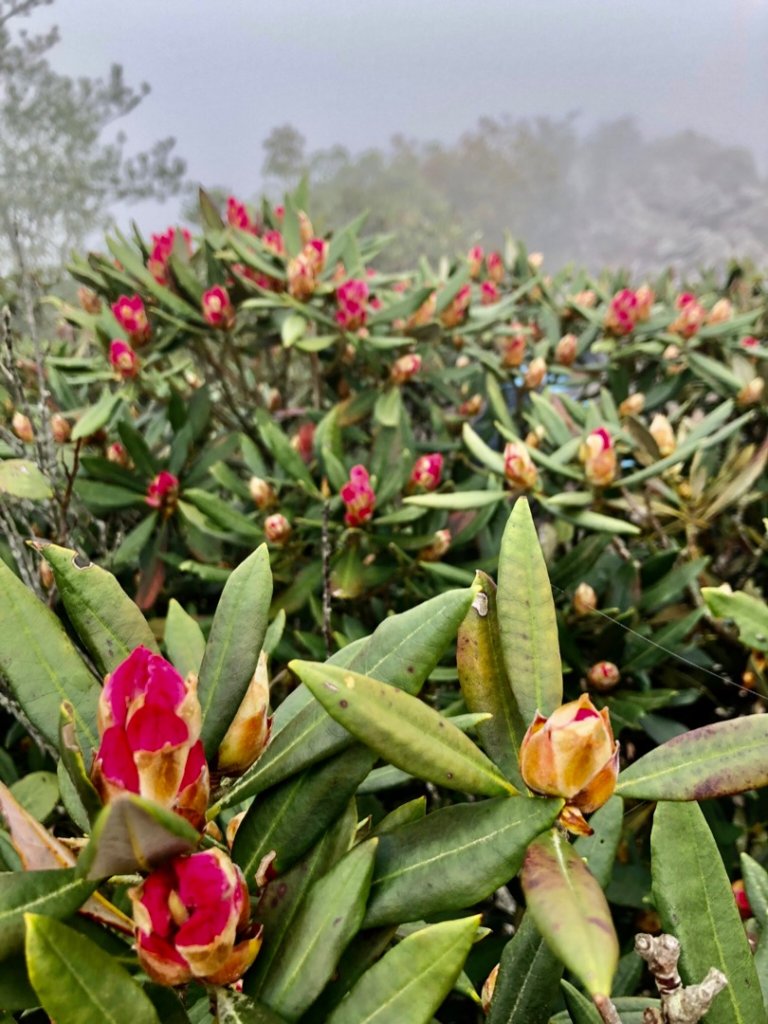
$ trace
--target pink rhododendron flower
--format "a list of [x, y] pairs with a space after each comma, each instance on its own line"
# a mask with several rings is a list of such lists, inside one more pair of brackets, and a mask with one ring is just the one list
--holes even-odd
[[228, 985], [239, 979], [253, 962], [261, 946], [261, 928], [249, 926], [250, 906], [247, 888], [241, 871], [222, 850], [212, 849], [172, 859], [149, 875], [139, 886], [129, 891], [136, 928], [136, 947], [141, 966], [151, 979], [163, 985], [176, 986], [198, 979], [209, 984]]
[[500, 284], [503, 279], [505, 270], [503, 260], [500, 253], [494, 251], [489, 253], [486, 258], [486, 266], [488, 276], [493, 283]]
[[131, 296], [121, 295], [111, 308], [115, 318], [134, 344], [140, 345], [149, 339], [151, 331], [143, 301], [137, 293]]
[[[176, 241], [177, 229], [170, 226], [165, 233], [159, 234], [154, 234], [150, 237], [153, 244], [147, 264], [147, 268], [158, 283], [165, 286], [170, 285], [170, 276], [168, 272], [168, 263]], [[192, 250], [192, 236], [188, 229], [184, 228], [180, 232], [189, 254]]]
[[196, 690], [197, 682], [192, 674], [185, 681], [175, 668], [162, 657], [140, 645], [107, 677], [99, 698], [98, 721], [100, 744], [94, 759], [92, 779], [104, 802], [126, 793], [136, 793], [180, 814], [197, 827], [201, 827], [208, 804], [209, 776], [200, 736], [201, 712]]
[[369, 474], [366, 468], [361, 465], [355, 465], [350, 471], [349, 481], [341, 488], [340, 495], [345, 505], [346, 509], [344, 518], [347, 525], [354, 527], [360, 526], [372, 518], [376, 502], [375, 494], [371, 486]]
[[136, 353], [127, 342], [121, 339], [113, 339], [110, 344], [109, 356], [110, 364], [121, 379], [131, 379], [137, 376], [140, 366], [140, 362]]
[[480, 288], [481, 296], [481, 304], [488, 305], [498, 302], [500, 298], [500, 292], [498, 287], [492, 280], [482, 281]]
[[440, 485], [444, 460], [442, 453], [428, 453], [417, 458], [411, 471], [410, 482], [413, 486], [419, 486], [428, 491], [433, 491]]
[[638, 300], [635, 292], [630, 289], [624, 289], [613, 295], [604, 322], [606, 329], [617, 335], [625, 335], [630, 333], [634, 328], [638, 320]]
[[147, 505], [154, 508], [162, 509], [166, 514], [170, 514], [174, 509], [178, 495], [179, 480], [175, 475], [167, 471], [163, 470], [155, 476], [148, 486], [145, 500]]
[[581, 447], [579, 457], [584, 464], [585, 474], [589, 482], [595, 486], [607, 486], [614, 480], [617, 470], [617, 457], [610, 432], [604, 426], [591, 432], [587, 437]]
[[233, 196], [228, 196], [227, 201], [226, 219], [229, 225], [240, 229], [258, 236], [258, 226], [251, 216], [245, 204], [238, 200]]
[[218, 329], [229, 330], [234, 325], [235, 313], [227, 291], [224, 287], [217, 285], [204, 292], [201, 301], [203, 316], [209, 325]]
[[365, 324], [367, 317], [367, 305], [370, 293], [368, 283], [363, 279], [349, 279], [337, 287], [336, 294], [338, 308], [335, 318], [342, 330], [351, 331], [357, 330]]
[[467, 254], [467, 258], [469, 265], [469, 270], [471, 278], [477, 278], [481, 272], [484, 255], [484, 250], [480, 245], [472, 246]]
[[679, 311], [678, 315], [668, 328], [669, 332], [678, 334], [685, 338], [691, 337], [697, 333], [705, 323], [707, 314], [704, 308], [692, 293], [683, 293], [677, 297], [675, 305]]

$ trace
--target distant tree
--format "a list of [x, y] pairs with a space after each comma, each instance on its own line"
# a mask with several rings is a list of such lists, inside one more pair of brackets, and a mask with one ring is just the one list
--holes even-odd
[[131, 112], [150, 91], [146, 82], [134, 90], [125, 83], [121, 66], [113, 64], [107, 78], [71, 78], [52, 69], [47, 56], [60, 37], [55, 27], [37, 36], [16, 28], [20, 19], [53, 0], [0, 0], [0, 194], [0, 268], [16, 271], [20, 262], [30, 265], [58, 263], [69, 248], [81, 244], [88, 233], [103, 227], [114, 202], [153, 198], [161, 200], [180, 191], [186, 164], [174, 154], [174, 139], [164, 138], [147, 151], [129, 154], [125, 134], [108, 132], [114, 123]]
[[278, 187], [294, 188], [306, 170], [305, 139], [298, 130], [288, 124], [274, 127], [263, 144], [265, 156], [262, 168], [262, 172], [266, 185], [277, 183]]

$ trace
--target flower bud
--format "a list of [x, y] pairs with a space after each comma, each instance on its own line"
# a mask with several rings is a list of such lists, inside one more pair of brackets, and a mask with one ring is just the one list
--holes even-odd
[[209, 325], [217, 329], [229, 330], [234, 326], [235, 318], [235, 312], [230, 300], [228, 293], [223, 286], [217, 285], [203, 293], [201, 302], [203, 317]]
[[501, 361], [503, 366], [510, 369], [519, 367], [525, 360], [528, 338], [521, 323], [515, 323], [510, 326], [516, 332], [503, 338], [500, 343]]
[[55, 443], [60, 444], [66, 443], [69, 439], [71, 432], [71, 426], [68, 420], [64, 416], [59, 413], [55, 413], [51, 416], [50, 425], [51, 435]]
[[469, 306], [471, 297], [471, 287], [467, 284], [462, 287], [443, 311], [440, 318], [443, 325], [448, 328], [456, 327], [465, 320]]
[[732, 302], [727, 298], [722, 298], [716, 302], [707, 317], [708, 324], [716, 324], [726, 322], [732, 318], [733, 312]]
[[545, 360], [540, 357], [536, 357], [530, 362], [524, 378], [524, 385], [526, 389], [533, 390], [539, 387], [543, 382], [546, 376], [547, 370], [547, 365]]
[[689, 338], [696, 334], [704, 324], [707, 316], [705, 309], [692, 293], [682, 293], [676, 300], [675, 307], [679, 310], [678, 315], [668, 328], [669, 332], [678, 334], [685, 338]]
[[172, 665], [163, 658], [140, 645], [107, 677], [99, 698], [98, 721], [100, 744], [94, 759], [92, 780], [105, 803], [125, 793], [137, 793], [183, 816], [196, 827], [202, 826], [208, 802], [209, 776], [200, 736], [201, 715], [196, 677], [190, 674], [185, 681]]
[[254, 674], [244, 697], [218, 749], [216, 768], [219, 773], [230, 776], [242, 774], [257, 760], [266, 746], [269, 738], [271, 721], [268, 715], [269, 707], [269, 683], [266, 654], [262, 651]]
[[175, 475], [167, 471], [163, 470], [155, 476], [148, 486], [145, 501], [148, 506], [161, 510], [164, 517], [169, 517], [175, 510], [178, 499], [179, 480]]
[[94, 291], [84, 286], [80, 286], [77, 291], [78, 302], [81, 308], [86, 312], [92, 315], [97, 315], [101, 310], [101, 301], [98, 295]]
[[666, 364], [665, 369], [666, 373], [670, 376], [680, 374], [684, 368], [683, 365], [679, 360], [681, 355], [681, 349], [676, 345], [670, 344], [663, 350], [662, 357]]
[[597, 608], [597, 596], [593, 588], [587, 582], [582, 582], [576, 589], [573, 596], [573, 606], [575, 613], [579, 616], [584, 616], [588, 615]]
[[126, 468], [132, 464], [124, 445], [120, 442], [114, 442], [108, 446], [106, 453], [106, 457], [108, 461]]
[[34, 440], [34, 430], [31, 421], [28, 416], [18, 411], [13, 414], [11, 425], [14, 434], [24, 443], [32, 443]]
[[116, 320], [128, 335], [132, 343], [139, 346], [149, 339], [151, 331], [143, 301], [137, 293], [132, 296], [121, 295], [111, 308]]
[[655, 294], [648, 284], [643, 284], [635, 291], [636, 307], [636, 317], [638, 322], [644, 322], [649, 318], [655, 299]]
[[278, 546], [284, 545], [289, 538], [292, 532], [292, 526], [286, 517], [280, 513], [276, 513], [267, 517], [264, 522], [264, 531], [267, 541]]
[[273, 229], [267, 229], [262, 236], [262, 241], [265, 247], [275, 256], [285, 256], [285, 246], [282, 234], [279, 230]]
[[748, 335], [741, 338], [738, 345], [748, 351], [761, 345], [759, 341], [755, 336]]
[[505, 447], [503, 455], [505, 477], [513, 486], [523, 490], [531, 490], [536, 484], [538, 477], [537, 467], [533, 462], [525, 445], [517, 442], [508, 442]]
[[304, 254], [302, 253], [288, 261], [287, 270], [288, 291], [290, 295], [300, 301], [305, 301], [313, 295], [316, 285], [316, 274], [313, 266]]
[[38, 572], [41, 585], [47, 592], [51, 589], [55, 581], [55, 577], [52, 569], [48, 561], [42, 560], [39, 564]]
[[606, 661], [601, 661], [591, 666], [587, 672], [587, 682], [590, 687], [600, 693], [610, 692], [617, 686], [621, 678], [619, 669], [614, 663]]
[[649, 426], [649, 432], [655, 441], [661, 456], [665, 457], [673, 453], [676, 447], [676, 441], [674, 429], [667, 417], [662, 414], [656, 414], [651, 422]]
[[483, 398], [478, 392], [459, 405], [458, 410], [459, 415], [470, 418], [479, 414], [483, 406]]
[[591, 432], [587, 437], [581, 447], [579, 457], [584, 464], [585, 474], [589, 482], [594, 486], [603, 487], [607, 486], [614, 480], [617, 470], [617, 456], [610, 433], [604, 426]]
[[409, 332], [415, 328], [426, 325], [433, 320], [435, 313], [437, 302], [437, 296], [436, 292], [432, 292], [428, 297], [408, 319], [405, 324], [404, 331]]
[[543, 264], [544, 258], [544, 254], [541, 252], [533, 252], [528, 255], [528, 264], [531, 269], [535, 271], [539, 270]]
[[305, 211], [301, 210], [298, 212], [299, 232], [301, 241], [303, 245], [307, 244], [314, 236], [314, 231], [312, 223]]
[[569, 301], [576, 305], [589, 309], [594, 308], [597, 302], [597, 294], [591, 289], [586, 289], [569, 296]]
[[477, 245], [470, 248], [467, 257], [469, 268], [470, 277], [474, 279], [478, 277], [480, 273], [484, 256], [484, 251], [481, 246]]
[[337, 323], [342, 330], [350, 332], [358, 330], [365, 325], [367, 318], [367, 310], [370, 293], [368, 283], [363, 279], [350, 279], [339, 285], [336, 291], [336, 299], [338, 307], [335, 317]]
[[255, 222], [252, 218], [245, 204], [230, 195], [227, 199], [226, 219], [229, 225], [252, 234], [258, 234], [258, 228]]
[[546, 431], [541, 425], [537, 425], [536, 427], [528, 432], [524, 440], [526, 445], [529, 449], [532, 448], [539, 449], [542, 441], [546, 438]]
[[340, 495], [346, 509], [344, 519], [347, 525], [353, 527], [361, 526], [372, 518], [376, 503], [376, 497], [370, 483], [370, 479], [367, 469], [361, 465], [355, 465], [350, 471], [349, 481], [341, 488]]
[[241, 871], [222, 850], [212, 849], [172, 859], [149, 875], [141, 884], [129, 891], [136, 930], [136, 948], [141, 967], [153, 981], [170, 986], [182, 985], [196, 979], [209, 984], [228, 985], [239, 979], [253, 962], [261, 946], [261, 928], [249, 927], [250, 905], [247, 888]]
[[586, 694], [577, 700], [561, 706], [548, 718], [538, 713], [523, 739], [520, 751], [520, 765], [523, 778], [529, 789], [544, 795], [566, 799], [566, 822], [571, 829], [590, 832], [582, 816], [601, 807], [613, 795], [619, 768], [619, 743], [615, 742], [607, 709], [598, 712]]
[[421, 561], [432, 562], [439, 561], [449, 550], [452, 537], [449, 529], [443, 529], [435, 532], [432, 543], [419, 551], [418, 556]]
[[392, 365], [390, 374], [392, 382], [398, 385], [404, 384], [413, 378], [420, 371], [422, 363], [421, 355], [410, 353], [399, 357]]
[[457, 369], [463, 369], [468, 367], [472, 364], [470, 358], [466, 355], [460, 355], [456, 360], [455, 365]]
[[564, 366], [571, 366], [577, 357], [578, 340], [575, 334], [569, 333], [562, 336], [556, 345], [554, 356], [555, 362]]
[[127, 342], [121, 339], [113, 339], [110, 344], [109, 357], [111, 366], [119, 378], [123, 380], [133, 379], [137, 376], [140, 368], [140, 362], [136, 353]]
[[492, 1000], [500, 967], [500, 964], [497, 963], [491, 971], [483, 984], [481, 991], [481, 1004], [483, 1012], [487, 1015], [489, 1013]]
[[314, 441], [316, 426], [312, 421], [301, 424], [296, 432], [291, 438], [291, 446], [300, 456], [305, 463], [309, 464], [312, 460], [314, 448]]
[[754, 916], [745, 888], [744, 883], [740, 878], [733, 882], [731, 887], [736, 905], [741, 919], [745, 921]]
[[491, 280], [482, 281], [480, 288], [481, 302], [482, 305], [489, 305], [498, 302], [501, 296], [500, 290], [495, 282]]
[[755, 377], [746, 385], [741, 389], [736, 398], [737, 405], [744, 406], [758, 403], [762, 398], [765, 386], [765, 380], [761, 377]]
[[421, 487], [428, 491], [433, 491], [440, 485], [444, 460], [442, 453], [428, 453], [417, 458], [411, 471], [410, 480], [411, 485], [415, 487]]
[[621, 416], [635, 416], [642, 412], [645, 404], [645, 395], [641, 392], [635, 392], [629, 396], [620, 403], [618, 411]]
[[638, 319], [638, 300], [635, 292], [630, 289], [623, 289], [614, 295], [610, 302], [604, 321], [605, 329], [615, 335], [620, 336], [626, 335], [632, 332]]
[[254, 475], [250, 480], [248, 485], [250, 494], [253, 501], [257, 508], [262, 509], [266, 508], [273, 504], [276, 498], [275, 492], [271, 485], [265, 480]]
[[503, 279], [505, 271], [503, 260], [499, 252], [494, 251], [489, 253], [486, 258], [486, 268], [489, 279], [496, 284], [500, 284]]

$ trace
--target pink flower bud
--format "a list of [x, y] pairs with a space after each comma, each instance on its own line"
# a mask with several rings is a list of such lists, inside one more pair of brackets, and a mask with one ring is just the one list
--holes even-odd
[[82, 285], [77, 292], [78, 303], [83, 310], [89, 314], [96, 315], [101, 311], [101, 301], [98, 295], [93, 291]]
[[136, 947], [141, 966], [151, 979], [163, 985], [176, 986], [198, 979], [209, 984], [228, 985], [239, 979], [253, 962], [261, 946], [261, 929], [249, 926], [250, 904], [246, 885], [240, 869], [220, 849], [211, 849], [184, 857], [173, 858], [146, 878], [141, 885], [129, 891], [136, 930]]
[[280, 513], [276, 513], [267, 517], [264, 522], [264, 531], [267, 541], [275, 545], [280, 546], [284, 545], [289, 538], [292, 532], [292, 528], [290, 523], [284, 515]]
[[120, 378], [124, 380], [136, 378], [140, 368], [140, 362], [136, 353], [127, 342], [121, 339], [113, 339], [110, 345], [109, 356], [110, 363], [113, 369]]
[[355, 465], [350, 471], [349, 481], [340, 489], [340, 495], [346, 509], [344, 519], [347, 526], [358, 527], [369, 521], [373, 515], [376, 503], [376, 497], [370, 483], [370, 479], [367, 469], [361, 465]]
[[253, 501], [257, 508], [262, 509], [266, 508], [273, 504], [276, 498], [275, 492], [271, 485], [265, 480], [254, 475], [250, 480], [248, 485], [250, 494]]
[[547, 365], [545, 360], [541, 357], [536, 357], [530, 361], [528, 368], [524, 377], [524, 385], [527, 390], [533, 390], [537, 388], [544, 382], [547, 372]]
[[600, 693], [604, 693], [612, 691], [618, 684], [621, 678], [619, 669], [614, 663], [606, 661], [601, 661], [591, 666], [587, 672], [587, 682], [590, 687]]
[[469, 268], [470, 277], [474, 279], [478, 277], [480, 273], [484, 256], [484, 251], [481, 246], [477, 245], [470, 248], [467, 257]]
[[107, 677], [99, 699], [98, 718], [100, 744], [94, 760], [92, 779], [104, 802], [126, 793], [136, 793], [180, 814], [197, 827], [201, 827], [207, 807], [209, 791], [208, 769], [199, 735], [201, 717], [196, 678], [191, 674], [185, 681], [169, 662], [144, 647], [138, 647]]
[[256, 761], [266, 746], [270, 735], [269, 702], [269, 683], [266, 654], [261, 652], [256, 670], [243, 699], [219, 747], [216, 762], [216, 769], [219, 773], [230, 776], [242, 774]]
[[28, 416], [18, 411], [13, 414], [11, 425], [14, 434], [24, 443], [32, 443], [35, 437], [32, 423]]
[[697, 333], [705, 323], [707, 313], [704, 308], [692, 293], [682, 293], [676, 300], [675, 306], [679, 311], [678, 315], [668, 328], [669, 332], [678, 334], [685, 338], [691, 337]]
[[488, 305], [493, 304], [499, 301], [501, 294], [499, 288], [493, 280], [482, 281], [480, 288], [481, 300], [482, 305]]
[[[150, 236], [153, 244], [147, 264], [147, 268], [158, 283], [166, 287], [170, 285], [171, 281], [168, 267], [170, 258], [175, 245], [177, 228], [169, 227], [165, 233]], [[186, 229], [181, 229], [181, 234], [188, 252], [192, 252], [192, 240], [190, 232]]]
[[440, 318], [442, 323], [445, 327], [450, 328], [457, 326], [465, 320], [469, 306], [471, 297], [471, 287], [467, 284], [462, 287], [443, 311]]
[[121, 295], [111, 308], [115, 318], [122, 328], [129, 336], [134, 345], [140, 346], [150, 338], [151, 331], [143, 301], [137, 293], [132, 296]]
[[236, 199], [233, 195], [227, 198], [226, 220], [228, 224], [241, 230], [257, 235], [258, 233], [258, 226], [251, 216], [245, 204]]
[[470, 418], [479, 414], [483, 407], [483, 398], [479, 393], [475, 393], [469, 398], [460, 404], [457, 411], [460, 416]]
[[605, 318], [604, 325], [607, 330], [616, 335], [627, 335], [633, 330], [638, 319], [638, 300], [635, 292], [630, 289], [624, 289], [613, 295]]
[[450, 547], [452, 536], [449, 529], [443, 529], [435, 532], [432, 543], [419, 550], [418, 556], [421, 561], [430, 562], [438, 561], [446, 554]]
[[597, 608], [597, 596], [593, 588], [587, 582], [582, 582], [576, 589], [573, 596], [573, 608], [577, 615], [582, 616], [588, 615]]
[[338, 307], [335, 318], [341, 329], [345, 331], [356, 331], [365, 325], [367, 318], [367, 305], [369, 297], [369, 287], [365, 279], [349, 279], [337, 287], [336, 298]]
[[527, 448], [524, 444], [515, 442], [508, 442], [505, 447], [503, 455], [505, 477], [513, 486], [523, 490], [531, 490], [536, 484], [538, 477], [538, 471], [530, 456]]
[[395, 384], [400, 385], [404, 384], [410, 380], [419, 373], [422, 363], [421, 355], [413, 353], [409, 353], [398, 358], [393, 364], [391, 370], [391, 379]]
[[51, 435], [56, 444], [61, 444], [66, 443], [69, 439], [71, 432], [71, 425], [67, 419], [59, 413], [54, 413], [51, 417], [50, 423]]
[[601, 807], [613, 795], [619, 768], [619, 743], [615, 742], [607, 708], [598, 712], [586, 694], [577, 700], [561, 706], [548, 718], [538, 713], [523, 739], [520, 751], [520, 765], [523, 778], [529, 788], [540, 794], [559, 797], [567, 801], [565, 823], [571, 828], [590, 832], [582, 816]]
[[314, 440], [316, 429], [316, 425], [312, 422], [307, 422], [300, 425], [298, 429], [291, 439], [291, 446], [301, 457], [304, 462], [308, 464], [312, 461], [314, 450]]
[[305, 301], [313, 295], [316, 285], [316, 275], [314, 267], [303, 253], [289, 260], [287, 267], [288, 291], [291, 296], [301, 301]]
[[217, 329], [228, 330], [234, 325], [235, 313], [228, 294], [224, 287], [218, 285], [204, 292], [202, 299], [202, 311], [204, 318], [209, 325]]
[[745, 921], [750, 919], [754, 914], [745, 889], [744, 883], [740, 878], [732, 883], [731, 887], [736, 905], [741, 919]]
[[759, 347], [760, 343], [758, 339], [753, 336], [746, 336], [741, 338], [739, 344], [743, 349], [749, 350], [754, 348]]
[[428, 491], [433, 491], [440, 485], [444, 460], [443, 454], [438, 453], [431, 453], [420, 456], [415, 462], [410, 477], [411, 484], [416, 487], [421, 487]]
[[175, 509], [178, 497], [179, 480], [175, 475], [167, 471], [163, 470], [155, 476], [148, 486], [145, 501], [148, 506], [162, 510], [165, 517], [171, 515]]
[[500, 342], [501, 357], [502, 365], [507, 368], [518, 368], [525, 360], [528, 338], [522, 323], [515, 322], [511, 326], [515, 333], [502, 338]]
[[499, 252], [489, 252], [486, 258], [486, 263], [487, 273], [490, 280], [496, 284], [500, 284], [503, 279], [505, 270], [503, 260]]
[[603, 487], [607, 486], [614, 480], [617, 470], [617, 458], [611, 434], [604, 426], [591, 432], [587, 437], [581, 447], [579, 457], [584, 464], [585, 474], [589, 482], [595, 486]]
[[656, 414], [650, 424], [649, 428], [649, 432], [655, 441], [661, 456], [665, 457], [673, 453], [676, 447], [676, 441], [674, 429], [667, 417], [661, 414]]
[[114, 442], [108, 446], [106, 453], [106, 457], [109, 462], [126, 467], [130, 465], [131, 461], [125, 448], [121, 442]]
[[578, 340], [575, 334], [569, 333], [562, 336], [556, 345], [554, 356], [555, 362], [564, 366], [571, 366], [576, 359], [578, 346]]
[[635, 392], [627, 397], [620, 403], [618, 411], [621, 416], [635, 416], [642, 412], [645, 404], [645, 395], [641, 392]]

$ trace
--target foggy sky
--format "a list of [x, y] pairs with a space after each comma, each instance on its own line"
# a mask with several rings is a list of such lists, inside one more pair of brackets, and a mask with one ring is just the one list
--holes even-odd
[[[58, 23], [63, 40], [50, 55], [55, 68], [70, 74], [103, 75], [113, 61], [123, 64], [129, 83], [150, 82], [152, 94], [120, 126], [137, 149], [174, 134], [192, 180], [228, 186], [245, 197], [257, 191], [263, 139], [274, 125], [291, 122], [306, 136], [310, 149], [341, 143], [354, 151], [386, 142], [396, 131], [418, 139], [453, 140], [483, 115], [562, 115], [576, 111], [583, 128], [630, 113], [649, 136], [690, 128], [752, 149], [764, 169], [768, 162], [768, 2], [762, 0], [371, 0], [130, 0], [59, 0], [26, 21], [31, 29]], [[173, 212], [172, 204], [158, 215], [166, 220]]]

